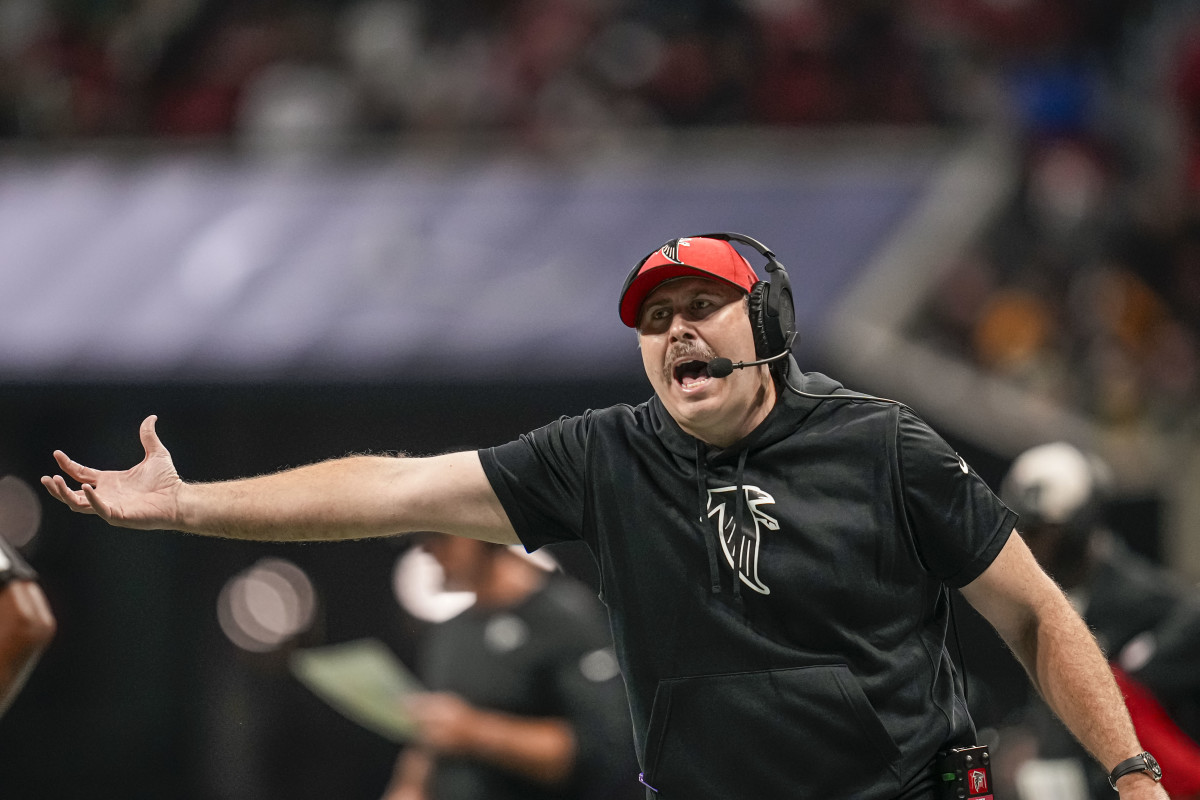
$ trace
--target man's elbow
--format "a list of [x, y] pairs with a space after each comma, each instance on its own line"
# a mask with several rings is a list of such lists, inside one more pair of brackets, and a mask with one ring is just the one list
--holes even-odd
[[43, 593], [37, 584], [29, 581], [16, 581], [8, 585], [10, 617], [8, 621], [9, 632], [14, 645], [23, 650], [30, 652], [40, 652], [46, 648], [53, 639], [57, 631], [57, 622]]
[[24, 619], [17, 633], [27, 650], [40, 652], [46, 649], [53, 640], [57, 630], [57, 624], [53, 616], [46, 617], [38, 616]]

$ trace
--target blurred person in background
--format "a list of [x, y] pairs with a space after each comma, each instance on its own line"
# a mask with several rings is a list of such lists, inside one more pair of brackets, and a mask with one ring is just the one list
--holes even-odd
[[[1001, 486], [1001, 499], [1021, 517], [1021, 533], [1040, 564], [1062, 586], [1107, 653], [1142, 743], [1154, 752], [1163, 769], [1163, 784], [1175, 798], [1200, 798], [1200, 592], [1132, 550], [1106, 526], [1106, 507], [1110, 498], [1108, 467], [1100, 459], [1062, 441], [1030, 448], [1015, 459]], [[1029, 696], [1028, 705], [1012, 715], [1010, 735], [1031, 740], [1039, 759], [1076, 762], [1093, 798], [1111, 797], [1111, 790], [1104, 775], [1037, 697]]]
[[[1037, 564], [1015, 529], [1017, 518], [936, 432], [901, 403], [849, 391], [823, 374], [801, 372], [791, 353], [796, 333], [790, 284], [774, 253], [748, 236], [721, 233], [672, 239], [634, 265], [620, 294], [619, 318], [635, 332], [653, 397], [638, 406], [619, 405], [560, 420], [498, 447], [421, 458], [352, 456], [258, 477], [217, 483], [184, 483], [149, 416], [140, 428], [145, 460], [122, 472], [92, 469], [54, 451], [63, 475], [42, 478], [49, 493], [72, 509], [123, 527], [176, 530], [248, 540], [333, 540], [431, 530], [534, 549], [557, 542], [584, 541], [595, 559], [629, 698], [637, 753], [648, 795], [659, 798], [855, 797], [859, 800], [934, 800], [944, 793], [938, 751], [975, 744], [975, 731], [946, 645], [950, 592], [956, 589], [1000, 632], [1047, 700], [1113, 778], [1123, 800], [1163, 800], [1157, 765], [1139, 742], [1106, 659], [1062, 592]], [[762, 281], [730, 241], [752, 246], [768, 260], [769, 281]]]
[[56, 622], [45, 596], [37, 582], [37, 575], [9, 540], [31, 517], [29, 503], [38, 503], [22, 482], [23, 491], [9, 491], [17, 488], [14, 477], [0, 478], [0, 716], [10, 707], [43, 652], [53, 639], [56, 629]]
[[[410, 709], [417, 724], [416, 744], [403, 750], [384, 800], [611, 800], [634, 797], [634, 754], [624, 688], [602, 611], [589, 590], [564, 575], [551, 573], [522, 552], [500, 544], [430, 533], [423, 544], [443, 568], [446, 590], [475, 593], [475, 605], [436, 627], [422, 649], [420, 676], [431, 692], [417, 697]], [[619, 782], [628, 788], [618, 795]]]

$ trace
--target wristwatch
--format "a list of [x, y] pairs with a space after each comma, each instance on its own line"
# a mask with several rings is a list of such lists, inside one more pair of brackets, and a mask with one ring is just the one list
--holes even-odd
[[1113, 769], [1108, 777], [1111, 786], [1116, 790], [1116, 780], [1128, 774], [1141, 771], [1147, 773], [1156, 783], [1162, 780], [1162, 771], [1160, 766], [1153, 756], [1147, 752], [1142, 753], [1120, 762]]

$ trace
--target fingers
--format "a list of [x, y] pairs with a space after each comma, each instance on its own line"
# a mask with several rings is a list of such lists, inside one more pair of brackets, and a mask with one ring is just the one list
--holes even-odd
[[[87, 495], [83, 492], [76, 492], [70, 489], [62, 477], [57, 475], [52, 477], [44, 475], [41, 479], [41, 483], [53, 497], [66, 505], [74, 511], [87, 514], [95, 514]], [[86, 488], [91, 489], [91, 487], [85, 484]]]
[[65, 503], [67, 500], [64, 494], [65, 485], [60, 476], [42, 476], [40, 481], [44, 488], [56, 499]]
[[89, 504], [92, 512], [108, 520], [111, 515], [108, 505], [100, 499], [94, 487], [86, 483], [81, 485], [81, 489]]
[[86, 467], [73, 461], [60, 450], [57, 450], [52, 454], [62, 470], [69, 476], [75, 480], [82, 483], [84, 482], [95, 483], [98, 477], [98, 472], [91, 468]]
[[[82, 513], [95, 513], [85, 492], [72, 490], [61, 475], [41, 477], [41, 483], [51, 495], [75, 511]], [[74, 462], [61, 451], [57, 450], [52, 454], [62, 470], [70, 477], [90, 489], [96, 482], [98, 475], [97, 471]]]
[[[43, 476], [40, 482], [52, 496], [76, 512], [99, 515], [112, 523], [113, 517], [112, 507], [98, 495], [96, 487], [102, 478], [109, 481], [116, 480], [119, 491], [121, 479], [137, 472], [138, 467], [120, 473], [99, 471], [82, 465], [70, 459], [61, 450], [55, 450], [53, 456], [65, 475], [81, 484], [79, 490], [72, 490], [61, 475]], [[158, 456], [169, 458], [169, 454], [157, 436], [155, 429], [156, 415], [150, 415], [140, 425], [139, 436], [147, 457]], [[112, 487], [106, 485], [106, 490]]]

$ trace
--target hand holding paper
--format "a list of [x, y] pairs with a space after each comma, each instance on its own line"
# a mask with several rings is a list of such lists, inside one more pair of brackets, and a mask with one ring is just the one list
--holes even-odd
[[294, 675], [315, 693], [348, 718], [394, 742], [404, 743], [413, 740], [417, 733], [416, 723], [407, 710], [409, 698], [423, 691], [418, 681], [383, 642], [373, 639], [363, 639], [340, 644], [296, 651], [291, 657], [290, 666]]

